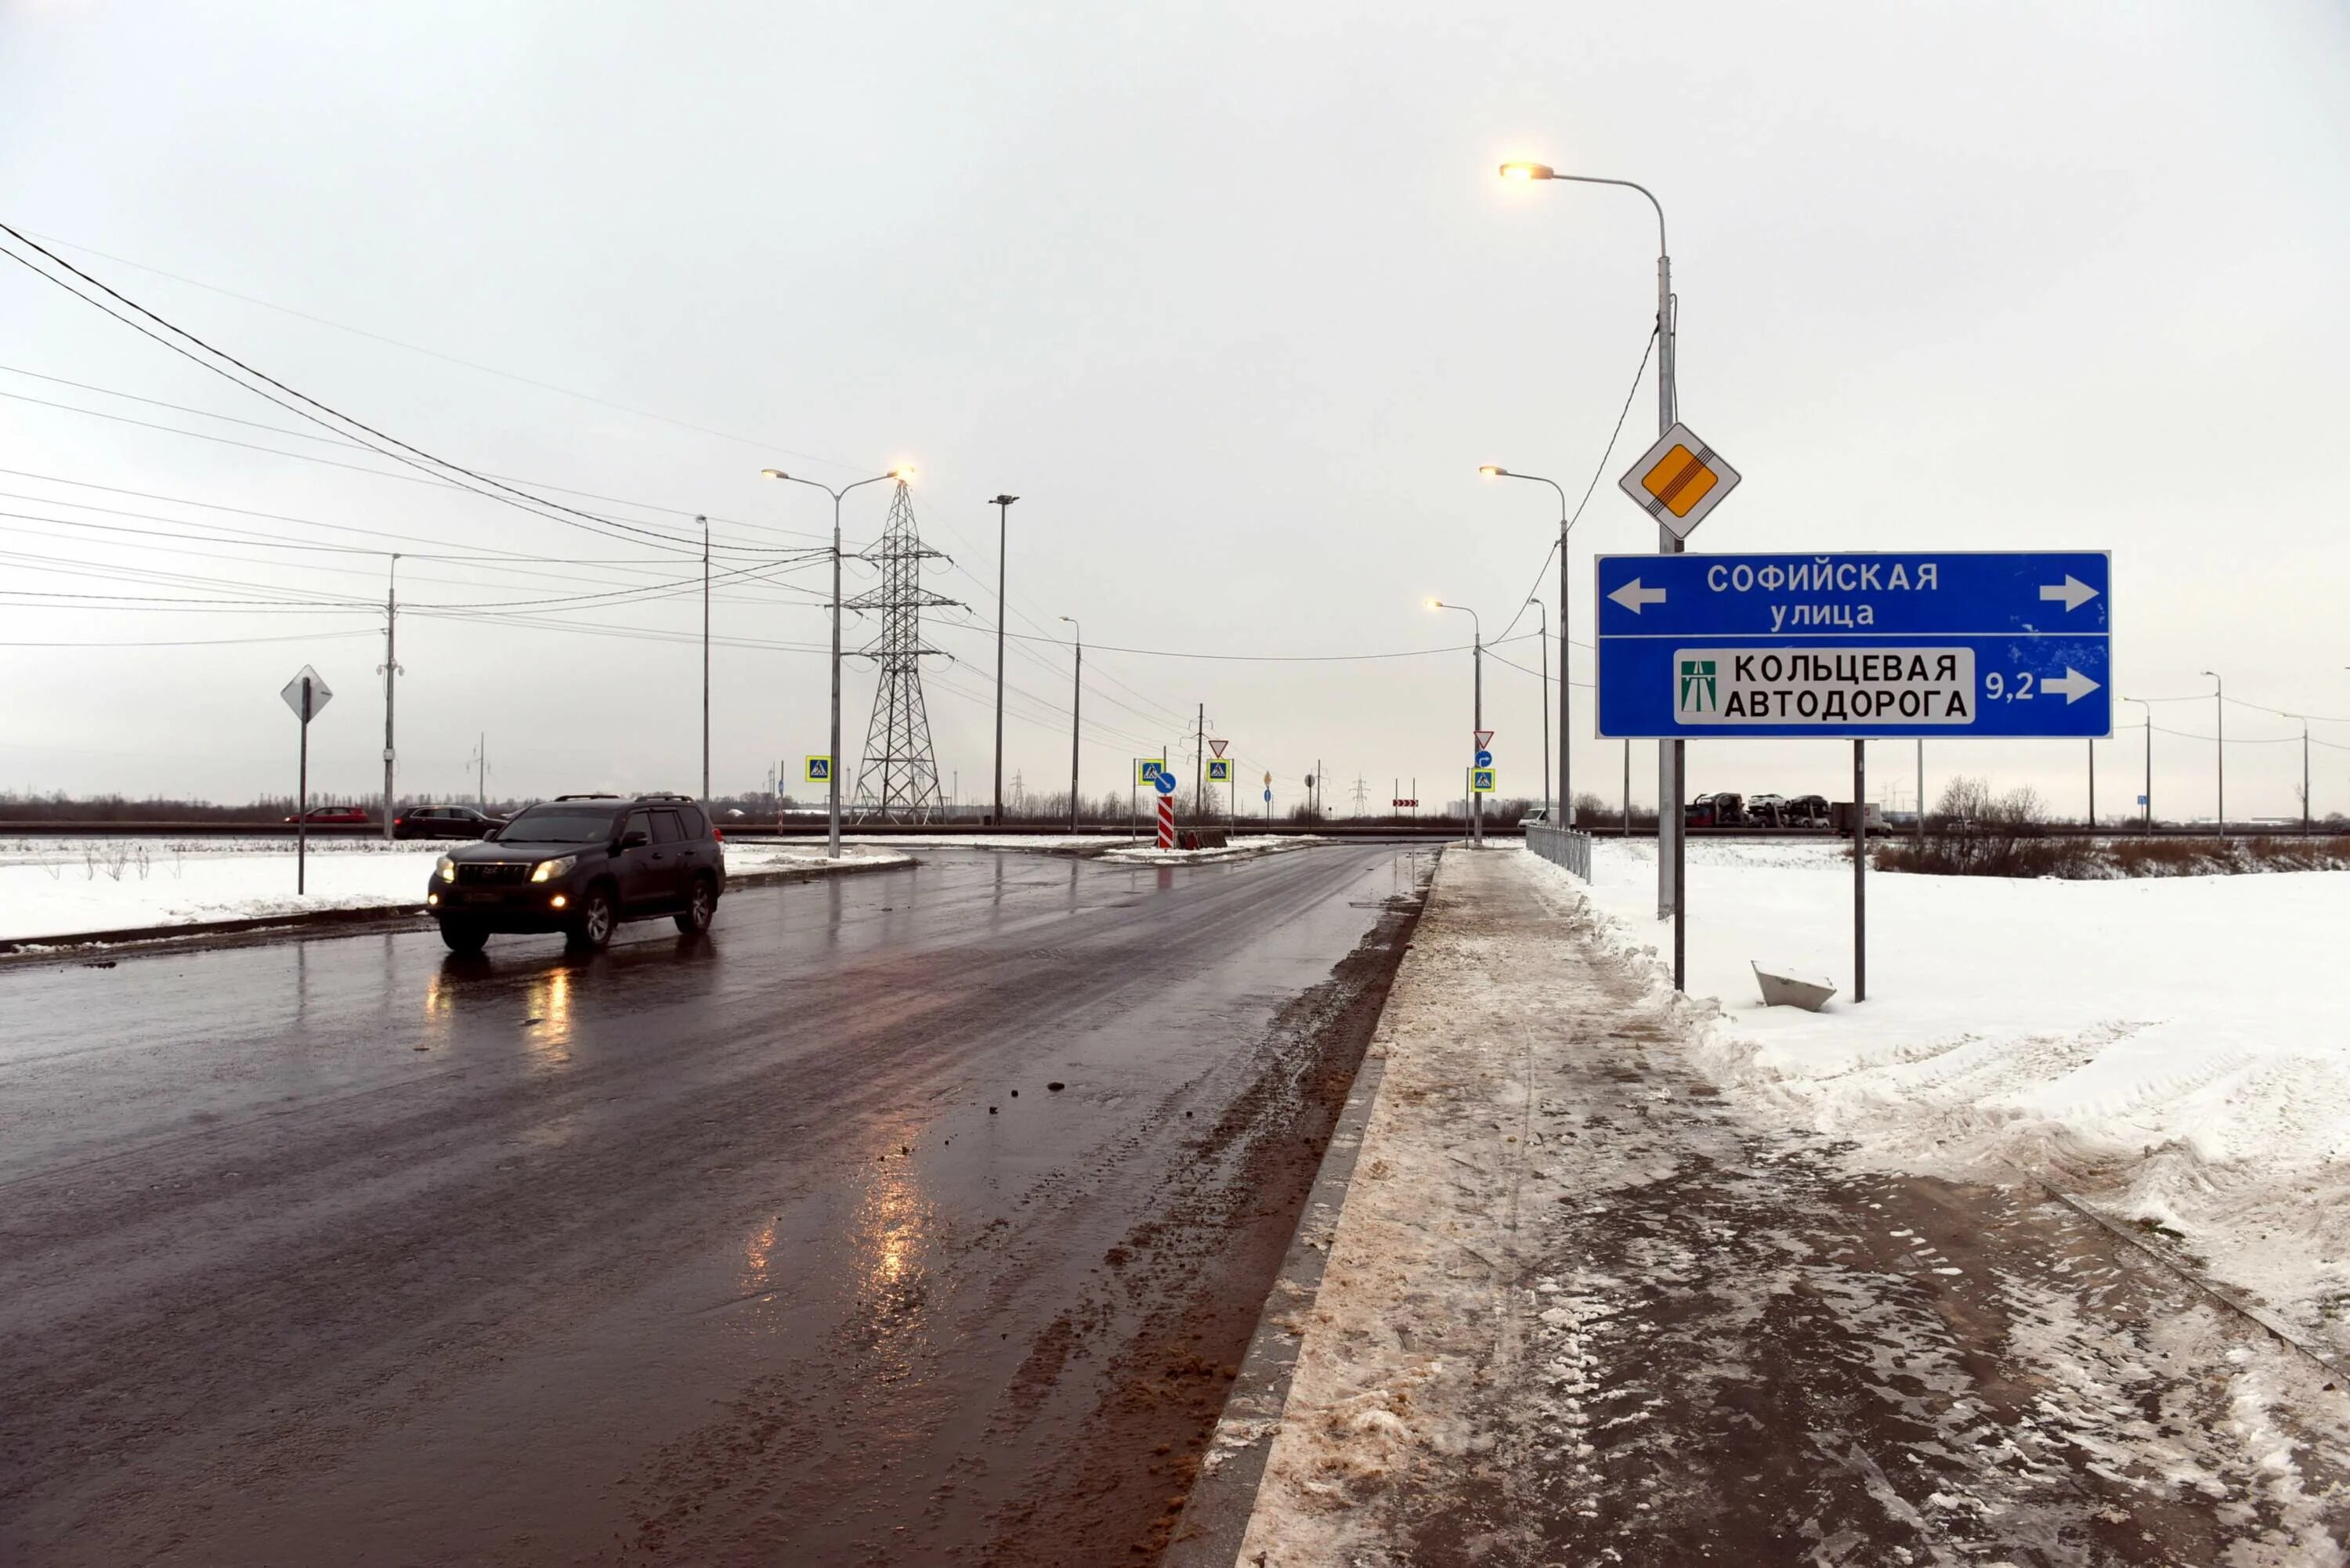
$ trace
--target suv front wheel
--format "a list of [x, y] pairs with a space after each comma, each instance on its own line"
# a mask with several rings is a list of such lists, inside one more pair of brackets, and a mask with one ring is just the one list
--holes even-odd
[[682, 934], [694, 935], [707, 931], [713, 917], [716, 899], [715, 881], [708, 875], [699, 875], [694, 878], [686, 907], [673, 918], [677, 928]]
[[594, 951], [601, 949], [608, 943], [616, 923], [616, 914], [610, 890], [602, 885], [589, 888], [582, 897], [578, 913], [567, 935], [568, 943], [575, 950]]

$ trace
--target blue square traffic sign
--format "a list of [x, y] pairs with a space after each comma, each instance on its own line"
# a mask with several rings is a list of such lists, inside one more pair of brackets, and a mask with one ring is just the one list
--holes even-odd
[[1600, 556], [1596, 566], [1598, 732], [1604, 737], [1792, 738], [2104, 736], [2111, 733], [2110, 555], [2075, 552]]

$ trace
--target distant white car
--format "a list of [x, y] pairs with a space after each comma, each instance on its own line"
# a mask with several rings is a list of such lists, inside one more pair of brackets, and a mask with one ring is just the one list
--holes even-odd
[[1519, 826], [1523, 828], [1530, 826], [1542, 825], [1548, 826], [1548, 809], [1542, 807], [1530, 808], [1520, 820]]

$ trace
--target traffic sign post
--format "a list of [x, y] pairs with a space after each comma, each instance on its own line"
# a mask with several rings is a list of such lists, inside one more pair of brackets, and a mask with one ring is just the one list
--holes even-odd
[[[2074, 551], [1603, 556], [1596, 572], [1598, 733], [1603, 737], [1849, 738], [1854, 742], [1855, 1001], [1865, 1000], [1866, 741], [1892, 737], [2101, 738], [2111, 734], [2110, 553]], [[1659, 827], [1684, 809], [1676, 791], [1669, 807], [1660, 800]]]
[[1157, 848], [1172, 849], [1175, 845], [1175, 828], [1173, 798], [1178, 787], [1178, 781], [1175, 774], [1162, 766], [1153, 775], [1152, 782], [1157, 792]]
[[1475, 753], [1474, 765], [1480, 768], [1491, 768], [1493, 764], [1493, 754], [1490, 749], [1480, 748]]
[[[297, 897], [306, 892], [307, 804], [307, 729], [311, 722], [331, 699], [333, 692], [307, 663], [281, 691], [281, 697], [299, 721], [299, 757], [297, 779]], [[387, 793], [385, 810], [390, 815], [390, 800]]]
[[1495, 791], [1495, 770], [1490, 766], [1478, 766], [1471, 769], [1471, 790], [1478, 794], [1490, 794]]

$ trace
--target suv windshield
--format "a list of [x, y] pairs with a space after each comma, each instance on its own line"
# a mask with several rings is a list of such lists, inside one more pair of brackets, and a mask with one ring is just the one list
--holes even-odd
[[519, 814], [498, 836], [501, 842], [582, 844], [603, 841], [612, 836], [615, 813], [612, 807], [593, 807], [566, 804], [533, 807]]

